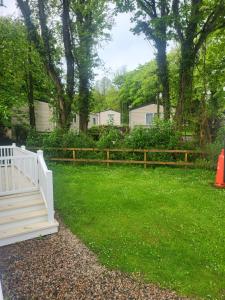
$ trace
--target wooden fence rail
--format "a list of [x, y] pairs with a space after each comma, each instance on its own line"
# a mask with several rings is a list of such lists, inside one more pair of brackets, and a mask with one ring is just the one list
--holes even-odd
[[[122, 164], [143, 164], [145, 169], [149, 165], [163, 165], [186, 166], [192, 166], [196, 163], [188, 161], [189, 155], [204, 157], [206, 153], [201, 151], [189, 150], [176, 150], [154, 149], [116, 149], [84, 148], [57, 148], [42, 148], [42, 150], [51, 151], [70, 152], [72, 158], [60, 157], [49, 157], [49, 160], [54, 161], [76, 162], [97, 163], [106, 163], [108, 167], [110, 163]], [[170, 161], [148, 160], [147, 153], [168, 153], [176, 155], [177, 154], [184, 154], [184, 160], [174, 161]], [[110, 158], [110, 154], [115, 152], [128, 153], [143, 153], [143, 160], [121, 159], [114, 159]], [[105, 159], [87, 158], [78, 158], [77, 152], [101, 152], [105, 153]], [[30, 148], [34, 150], [38, 148]]]

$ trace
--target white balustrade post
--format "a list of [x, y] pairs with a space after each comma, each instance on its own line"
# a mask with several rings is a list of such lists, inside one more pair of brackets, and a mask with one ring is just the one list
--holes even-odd
[[[40, 189], [40, 177], [39, 170], [40, 166], [38, 164], [39, 159], [37, 159], [37, 182]], [[43, 151], [42, 150], [38, 150], [37, 153], [37, 158], [43, 159]]]
[[52, 171], [48, 170], [46, 176], [47, 174], [47, 179], [46, 177], [47, 183], [47, 193], [48, 209], [48, 221], [51, 223], [55, 222], [54, 221], [54, 212], [53, 195], [53, 184], [52, 175]]
[[22, 150], [26, 150], [26, 148], [24, 145], [22, 146], [21, 147]]
[[42, 150], [38, 150], [37, 152], [38, 156], [44, 157], [43, 156], [43, 151]]

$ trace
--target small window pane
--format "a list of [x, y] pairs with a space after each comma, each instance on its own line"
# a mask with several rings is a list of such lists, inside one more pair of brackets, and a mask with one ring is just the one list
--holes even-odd
[[146, 125], [151, 125], [153, 121], [154, 114], [152, 113], [146, 113]]

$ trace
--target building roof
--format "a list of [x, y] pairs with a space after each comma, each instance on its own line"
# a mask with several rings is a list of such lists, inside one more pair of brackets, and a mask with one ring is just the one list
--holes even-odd
[[[143, 104], [133, 108], [129, 109], [129, 111], [137, 110], [138, 109], [148, 106], [153, 105], [157, 105], [157, 103], [145, 103], [147, 104]], [[160, 104], [159, 106], [162, 107], [164, 106]]]

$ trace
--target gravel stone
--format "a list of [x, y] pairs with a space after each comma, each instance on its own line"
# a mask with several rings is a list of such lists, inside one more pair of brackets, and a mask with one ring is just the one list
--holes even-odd
[[175, 292], [161, 288], [153, 284], [146, 284], [136, 278], [122, 273], [118, 271], [111, 271], [100, 265], [95, 255], [74, 235], [60, 222], [60, 229], [58, 233], [40, 238], [34, 239], [3, 247], [0, 247], [0, 274], [3, 287], [3, 291], [5, 299], [25, 299], [29, 300], [33, 299], [48, 300], [60, 299], [99, 300], [140, 300], [145, 299], [149, 300], [153, 299], [155, 300], [186, 299], [188, 298], [179, 297]]

